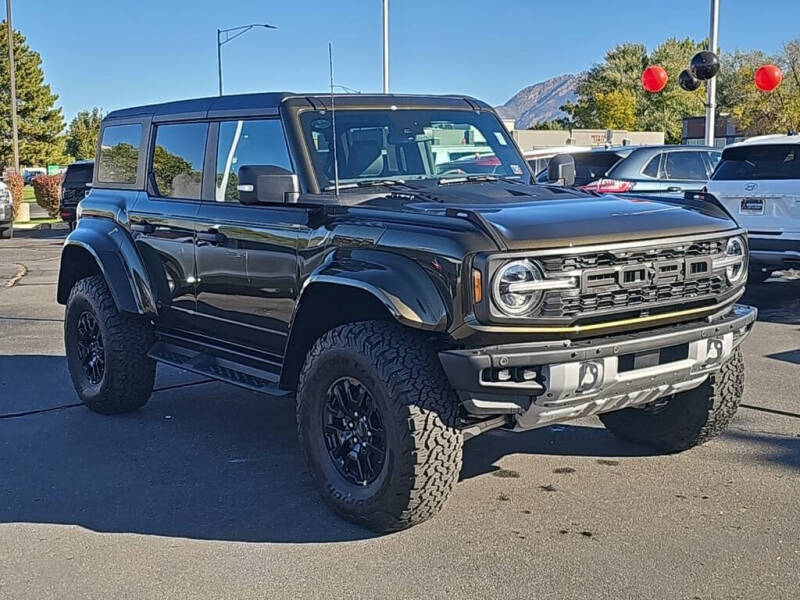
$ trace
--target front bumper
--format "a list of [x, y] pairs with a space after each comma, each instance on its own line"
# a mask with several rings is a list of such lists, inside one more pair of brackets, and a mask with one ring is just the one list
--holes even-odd
[[648, 331], [579, 341], [563, 340], [441, 351], [439, 356], [445, 372], [468, 413], [477, 417], [508, 415], [513, 417], [516, 429], [524, 430], [581, 417], [650, 403], [659, 398], [692, 389], [702, 384], [709, 374], [725, 364], [750, 330], [757, 316], [757, 309], [737, 304], [728, 314], [697, 323], [670, 326]]

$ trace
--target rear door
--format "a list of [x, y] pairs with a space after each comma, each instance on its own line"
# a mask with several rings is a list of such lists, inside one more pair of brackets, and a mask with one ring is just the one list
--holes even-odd
[[130, 226], [137, 247], [144, 261], [157, 296], [161, 327], [167, 329], [192, 328], [194, 319], [196, 271], [195, 266], [195, 220], [199, 211], [203, 183], [205, 152], [209, 124], [201, 122], [179, 123], [162, 123], [155, 126], [149, 146], [146, 189], [129, 212]]
[[709, 184], [709, 192], [719, 199], [741, 224], [753, 233], [763, 232], [767, 233], [800, 232], [800, 144], [754, 144], [728, 148], [723, 153], [722, 159]]
[[697, 150], [675, 150], [664, 153], [661, 163], [661, 171], [660, 178], [663, 191], [670, 194], [682, 197], [685, 191], [700, 191], [708, 181], [708, 165], [705, 151]]

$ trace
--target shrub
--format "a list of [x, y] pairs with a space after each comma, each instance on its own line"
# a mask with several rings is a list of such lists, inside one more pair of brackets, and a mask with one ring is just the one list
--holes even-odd
[[62, 179], [62, 175], [39, 175], [32, 180], [32, 184], [34, 189], [34, 194], [38, 205], [47, 211], [51, 217], [56, 217], [59, 213], [59, 209], [60, 187]]
[[23, 203], [23, 194], [24, 182], [22, 176], [17, 173], [10, 173], [7, 178], [7, 186], [11, 194], [13, 206], [13, 218], [15, 221], [18, 219], [22, 203]]

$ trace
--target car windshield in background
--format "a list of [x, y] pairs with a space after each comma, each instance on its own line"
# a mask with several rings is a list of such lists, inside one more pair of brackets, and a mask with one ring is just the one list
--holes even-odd
[[576, 171], [575, 185], [580, 186], [593, 182], [605, 176], [608, 171], [618, 162], [624, 157], [620, 153], [612, 152], [597, 151], [599, 152], [576, 153], [572, 155], [574, 159]]
[[64, 186], [85, 186], [85, 184], [91, 182], [93, 177], [93, 165], [91, 162], [86, 164], [74, 164], [69, 166], [66, 171], [64, 179]]
[[743, 146], [727, 149], [723, 153], [721, 162], [712, 176], [712, 180], [773, 180], [800, 179], [800, 144], [788, 144], [786, 145], [753, 145]]
[[[438, 180], [483, 175], [529, 179], [530, 173], [524, 160], [515, 148], [501, 122], [492, 113], [471, 111], [398, 109], [374, 110], [341, 109], [336, 111], [336, 149], [340, 184], [349, 187], [383, 181]], [[304, 138], [310, 154], [320, 189], [329, 190], [334, 186], [333, 127], [330, 111], [305, 111], [300, 117]]]

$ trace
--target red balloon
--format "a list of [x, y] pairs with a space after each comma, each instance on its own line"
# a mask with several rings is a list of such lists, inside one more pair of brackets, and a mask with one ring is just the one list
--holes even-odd
[[783, 75], [779, 67], [775, 65], [769, 64], [760, 67], [756, 70], [754, 78], [756, 87], [762, 91], [769, 92], [774, 90], [781, 84]]
[[659, 65], [653, 65], [646, 68], [643, 72], [641, 80], [643, 88], [647, 91], [653, 93], [659, 92], [663, 90], [667, 84], [668, 80], [668, 75], [665, 69]]

